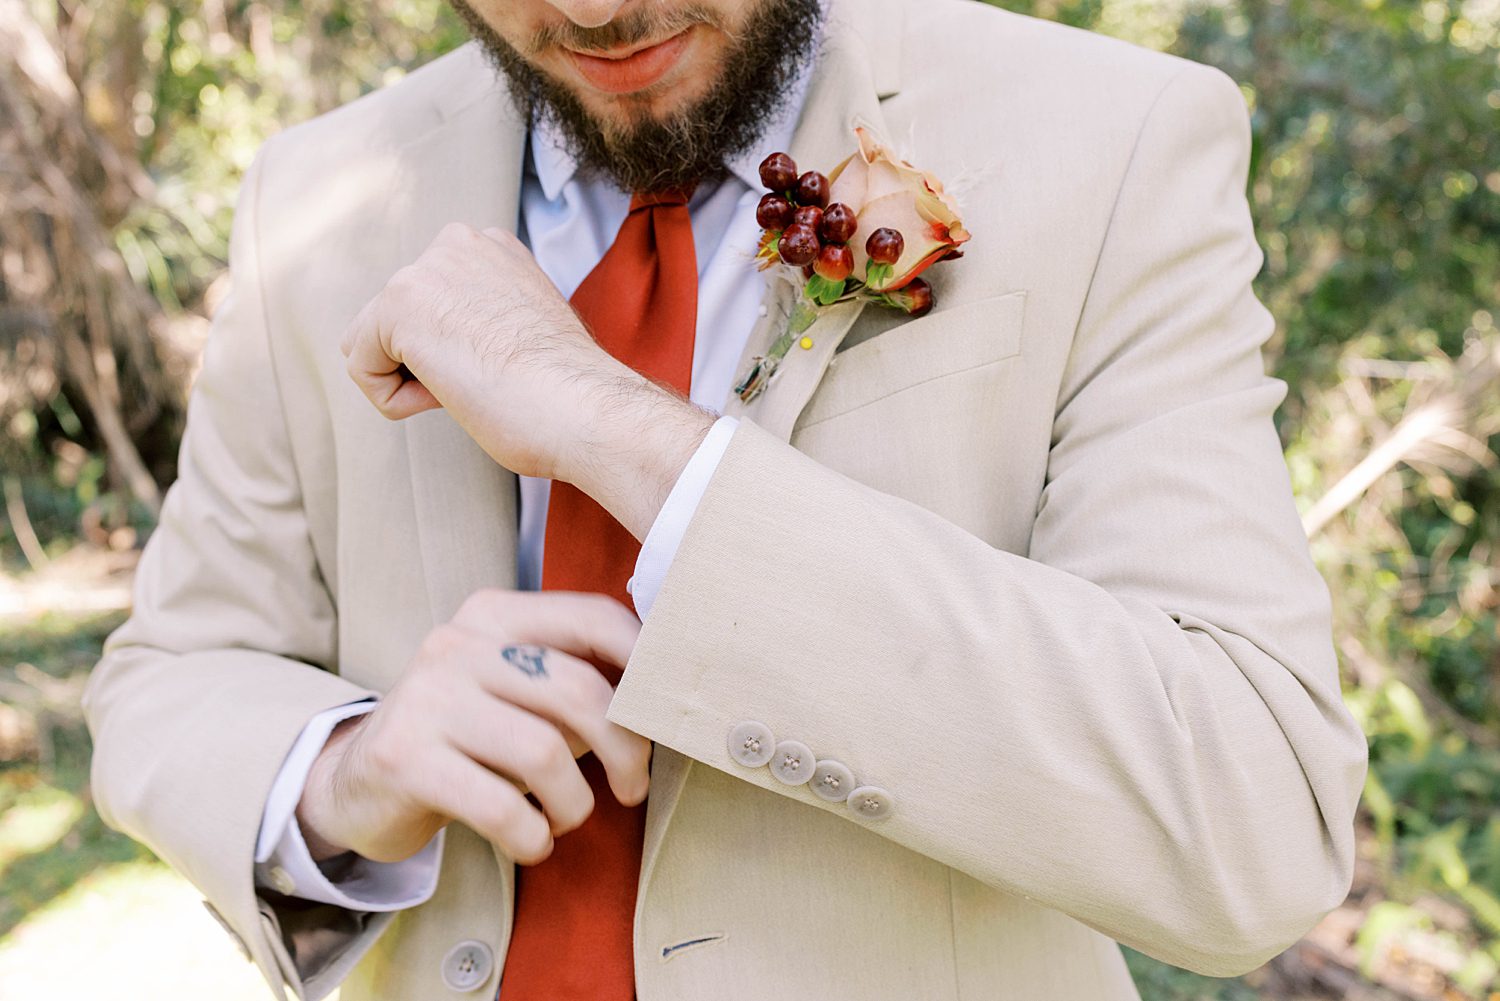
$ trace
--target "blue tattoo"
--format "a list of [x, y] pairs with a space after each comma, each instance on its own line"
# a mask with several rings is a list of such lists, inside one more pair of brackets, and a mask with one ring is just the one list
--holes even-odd
[[548, 677], [543, 660], [544, 648], [530, 644], [513, 644], [504, 646], [500, 652], [503, 658], [529, 676], [534, 677]]

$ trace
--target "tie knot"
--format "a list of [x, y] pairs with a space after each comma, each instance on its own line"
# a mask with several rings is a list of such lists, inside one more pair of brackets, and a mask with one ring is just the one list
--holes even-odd
[[638, 191], [633, 194], [629, 210], [633, 213], [639, 209], [657, 206], [686, 206], [696, 186], [697, 185], [688, 185], [678, 188], [670, 188], [653, 191]]

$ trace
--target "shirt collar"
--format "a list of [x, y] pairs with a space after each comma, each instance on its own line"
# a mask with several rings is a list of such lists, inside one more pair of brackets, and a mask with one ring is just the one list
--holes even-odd
[[[806, 97], [819, 45], [816, 37], [813, 41], [813, 53], [804, 62], [801, 70], [780, 110], [765, 127], [759, 142], [725, 163], [729, 172], [753, 190], [760, 189], [759, 165], [771, 152], [788, 150]], [[530, 128], [529, 149], [534, 167], [544, 195], [549, 202], [557, 200], [563, 188], [577, 173], [577, 165], [558, 126], [548, 117]]]

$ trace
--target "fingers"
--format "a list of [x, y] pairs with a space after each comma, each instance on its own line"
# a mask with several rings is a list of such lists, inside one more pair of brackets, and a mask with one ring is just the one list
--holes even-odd
[[[589, 592], [482, 589], [471, 594], [454, 616], [451, 624], [490, 637], [499, 656], [479, 659], [481, 682], [489, 690], [577, 733], [593, 749], [605, 769], [612, 793], [625, 806], [643, 802], [649, 791], [650, 741], [604, 718], [614, 690], [594, 666], [577, 658], [588, 657], [625, 667], [642, 626], [634, 612], [611, 596]], [[551, 672], [539, 678], [529, 660], [538, 655]]]
[[[477, 659], [478, 683], [501, 699], [521, 707], [577, 734], [598, 757], [617, 800], [630, 807], [645, 800], [649, 787], [650, 741], [604, 718], [613, 694], [613, 687], [592, 665], [559, 650], [528, 644], [500, 644], [492, 657]], [[507, 656], [507, 651], [515, 652], [520, 647], [519, 657]]]
[[581, 592], [531, 592], [482, 588], [465, 601], [447, 626], [468, 636], [462, 645], [473, 654], [464, 658], [481, 688], [505, 702], [517, 705], [557, 726], [567, 738], [573, 734], [598, 756], [615, 799], [629, 807], [643, 802], [649, 791], [650, 741], [604, 718], [615, 689], [583, 655], [624, 667], [640, 629], [640, 621], [625, 605], [606, 595]]
[[392, 307], [387, 291], [401, 280], [399, 271], [385, 289], [362, 308], [341, 337], [340, 350], [346, 357], [346, 370], [352, 381], [380, 412], [389, 419], [398, 420], [442, 405], [433, 395], [386, 347]]
[[433, 772], [435, 781], [430, 783], [429, 806], [440, 814], [460, 821], [498, 846], [520, 864], [534, 865], [549, 856], [553, 847], [553, 835], [546, 817], [530, 803], [516, 786], [453, 748], [440, 748], [434, 756]]
[[594, 795], [563, 735], [550, 722], [519, 706], [505, 702], [490, 702], [475, 712], [459, 714], [450, 728], [449, 737], [463, 753], [501, 775], [517, 779], [539, 800], [554, 837], [576, 828], [586, 820], [594, 808]]
[[624, 668], [642, 627], [634, 611], [612, 597], [600, 593], [568, 591], [527, 591], [486, 588], [473, 592], [452, 618], [454, 624], [506, 640], [556, 648], [579, 657], [599, 659]]

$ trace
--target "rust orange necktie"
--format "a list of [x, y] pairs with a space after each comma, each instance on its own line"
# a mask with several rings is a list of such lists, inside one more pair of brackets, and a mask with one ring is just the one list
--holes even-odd
[[[644, 838], [646, 803], [627, 808], [615, 799], [597, 757], [591, 751], [577, 761], [595, 796], [595, 808], [582, 826], [555, 839], [553, 854], [535, 866], [518, 866], [514, 926], [497, 1001], [633, 1001], [633, 919]], [[635, 196], [613, 244], [578, 288], [570, 301], [604, 350], [642, 374], [689, 394], [697, 314], [697, 265], [686, 192]], [[631, 605], [626, 590], [641, 544], [596, 501], [570, 483], [554, 480], [550, 487], [543, 548], [542, 589], [603, 592]], [[595, 660], [594, 665], [615, 685], [623, 674], [620, 668]]]

